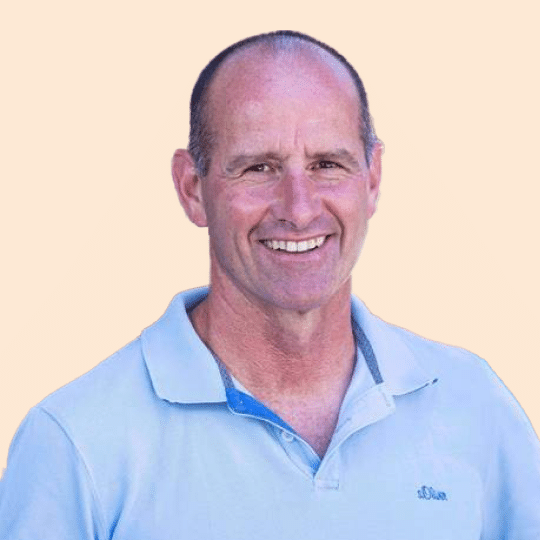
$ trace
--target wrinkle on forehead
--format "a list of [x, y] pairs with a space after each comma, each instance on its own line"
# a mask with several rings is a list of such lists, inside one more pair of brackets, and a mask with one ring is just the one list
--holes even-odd
[[221, 110], [232, 107], [239, 103], [245, 103], [248, 94], [253, 103], [248, 106], [257, 108], [257, 100], [264, 100], [270, 90], [275, 94], [282, 93], [284, 98], [295, 99], [310, 93], [315, 96], [325, 92], [340, 91], [348, 93], [358, 104], [358, 110], [360, 114], [360, 105], [356, 88], [350, 75], [342, 64], [326, 51], [312, 45], [296, 42], [285, 48], [264, 44], [258, 44], [241, 51], [225, 61], [218, 71], [209, 89], [209, 103], [212, 117]]
[[349, 147], [350, 151], [356, 150], [362, 154], [361, 138], [358, 136], [356, 111], [353, 103], [342, 100], [310, 100], [308, 105], [300, 98], [305, 97], [305, 93], [297, 99], [287, 98], [280, 107], [281, 100], [275, 100], [275, 93], [267, 103], [255, 101], [245, 101], [239, 104], [238, 108], [232, 107], [226, 112], [221, 111], [221, 116], [216, 118], [216, 126], [219, 131], [220, 147], [232, 153], [260, 154], [262, 152], [272, 152], [282, 157], [290, 152], [303, 152], [308, 155]]

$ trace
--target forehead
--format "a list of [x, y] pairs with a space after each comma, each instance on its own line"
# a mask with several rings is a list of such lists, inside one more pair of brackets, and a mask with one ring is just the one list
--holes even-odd
[[281, 77], [285, 78], [293, 73], [306, 76], [317, 76], [320, 87], [341, 85], [348, 86], [351, 91], [356, 94], [356, 89], [352, 77], [345, 66], [336, 58], [323, 49], [312, 44], [293, 41], [285, 46], [258, 44], [239, 51], [225, 60], [216, 73], [210, 89], [217, 87], [221, 89], [226, 88], [233, 82], [240, 86], [258, 81], [262, 83], [277, 80]]
[[272, 130], [272, 121], [279, 125], [291, 124], [296, 119], [324, 122], [331, 118], [346, 117], [358, 127], [360, 107], [356, 86], [346, 68], [336, 59], [324, 50], [308, 46], [293, 47], [285, 50], [276, 50], [263, 46], [256, 46], [236, 54], [220, 67], [209, 89], [207, 113], [211, 131], [220, 138], [257, 125], [260, 130]]

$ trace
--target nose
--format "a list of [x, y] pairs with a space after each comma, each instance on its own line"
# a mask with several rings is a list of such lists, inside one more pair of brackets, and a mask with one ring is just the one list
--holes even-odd
[[316, 184], [302, 169], [298, 171], [287, 171], [280, 180], [278, 190], [274, 212], [276, 218], [281, 221], [286, 221], [296, 229], [305, 229], [321, 212], [321, 201]]

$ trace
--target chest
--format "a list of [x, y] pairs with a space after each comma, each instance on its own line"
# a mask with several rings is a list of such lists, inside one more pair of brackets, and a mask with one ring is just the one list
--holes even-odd
[[478, 540], [481, 534], [483, 489], [479, 471], [468, 457], [455, 454], [452, 431], [435, 429], [428, 416], [413, 424], [401, 425], [399, 415], [392, 414], [376, 418], [364, 416], [364, 421], [340, 421], [329, 450], [321, 461], [307, 451], [305, 443], [297, 438], [287, 438], [279, 427], [250, 416], [233, 415], [227, 410], [211, 415], [202, 408], [183, 418], [182, 425], [171, 422], [158, 447], [149, 449], [146, 465], [122, 476], [129, 479], [127, 494], [124, 498], [113, 540], [141, 538], [167, 540], [193, 538], [204, 540], [300, 538], [354, 540], [437, 538], [441, 540]]

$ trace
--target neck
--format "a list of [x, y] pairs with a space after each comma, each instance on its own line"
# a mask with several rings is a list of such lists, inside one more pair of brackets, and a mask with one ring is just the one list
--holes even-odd
[[325, 305], [303, 312], [275, 308], [269, 309], [239, 293], [228, 296], [218, 289], [211, 289], [209, 295], [191, 314], [192, 322], [201, 339], [218, 355], [232, 375], [256, 396], [306, 397], [333, 388], [342, 394], [348, 385], [354, 365], [354, 340], [351, 327], [350, 280]]

